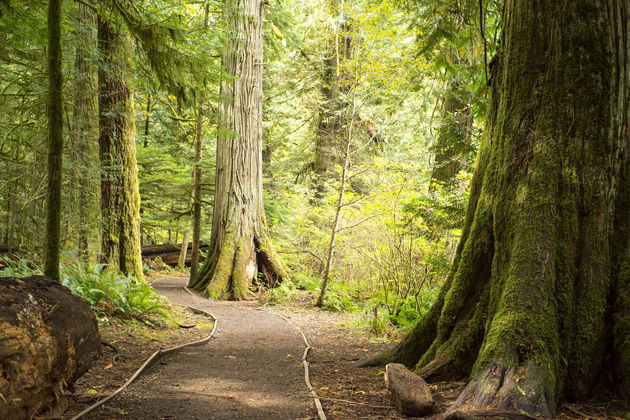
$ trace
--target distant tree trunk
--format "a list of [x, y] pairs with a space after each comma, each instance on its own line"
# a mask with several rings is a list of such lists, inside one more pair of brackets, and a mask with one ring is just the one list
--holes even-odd
[[148, 93], [147, 96], [146, 112], [146, 116], [144, 124], [144, 136], [143, 146], [144, 148], [148, 147], [148, 138], [150, 125], [151, 107], [151, 101], [152, 97], [150, 93]]
[[99, 200], [100, 196], [99, 157], [99, 124], [98, 101], [98, 66], [95, 58], [98, 46], [96, 32], [98, 25], [96, 13], [89, 7], [79, 3], [77, 7], [77, 30], [79, 37], [79, 43], [76, 52], [75, 66], [73, 144], [71, 152], [74, 168], [73, 172], [75, 195], [76, 201], [73, 205], [77, 223], [79, 253], [82, 259], [92, 262], [96, 259], [100, 246], [100, 219]]
[[[320, 110], [318, 133], [316, 137], [315, 152], [313, 167], [315, 171], [317, 196], [321, 197], [324, 192], [324, 184], [330, 176], [335, 162], [342, 151], [340, 146], [344, 143], [344, 136], [346, 123], [345, 118], [345, 111], [349, 104], [345, 97], [349, 92], [354, 79], [347, 66], [346, 62], [353, 59], [354, 53], [353, 35], [354, 29], [349, 18], [348, 21], [340, 24], [335, 30], [335, 34], [330, 38], [328, 54], [324, 61], [322, 76], [322, 95], [324, 101]], [[331, 15], [337, 19], [340, 15], [338, 0], [331, 0], [329, 4]]]
[[180, 253], [177, 267], [182, 270], [185, 266], [186, 259], [188, 246], [189, 242], [189, 232], [187, 231], [183, 233], [183, 238], [180, 250]]
[[216, 179], [211, 247], [204, 265], [188, 285], [213, 298], [244, 299], [249, 286], [259, 271], [267, 283], [272, 286], [286, 276], [283, 266], [273, 250], [266, 224], [262, 196], [262, 79], [263, 57], [262, 29], [264, 9], [262, 0], [230, 0], [225, 3], [224, 16], [228, 27], [232, 32], [231, 40], [223, 53], [223, 62], [228, 74], [235, 79], [221, 82], [221, 96], [228, 99], [220, 104], [219, 115], [220, 124], [217, 145]]
[[48, 179], [47, 202], [46, 250], [45, 259], [45, 274], [59, 282], [61, 214], [61, 186], [63, 139], [63, 85], [61, 39], [61, 0], [49, 0], [48, 11], [48, 74], [49, 78], [48, 95]]
[[135, 275], [138, 279], [143, 280], [140, 239], [140, 222], [139, 215], [140, 201], [135, 139], [135, 118], [129, 61], [132, 55], [131, 39], [127, 33], [111, 21], [99, 20], [98, 32], [99, 46], [104, 62], [99, 73], [100, 92], [99, 96], [100, 128], [101, 186], [101, 205], [103, 222], [102, 253], [103, 260], [124, 273]]
[[630, 390], [630, 140], [628, 120], [630, 109], [629, 0], [558, 2], [507, 1], [500, 54], [491, 72], [492, 100], [472, 186], [465, 225], [450, 276], [432, 309], [396, 347], [362, 364], [401, 362], [431, 380], [459, 377], [471, 378], [455, 405], [492, 406], [507, 410], [520, 410], [536, 416], [553, 417], [558, 399], [585, 399], [598, 389], [615, 389], [629, 398]]
[[316, 303], [316, 307], [323, 307], [325, 302], [326, 294], [329, 281], [333, 257], [336, 245], [336, 240], [339, 229], [340, 218], [345, 194], [348, 175], [348, 169], [350, 157], [351, 136], [349, 134], [345, 148], [344, 158], [336, 208], [335, 209], [335, 216], [331, 230], [331, 234], [328, 245], [326, 261], [318, 299]]
[[438, 131], [436, 141], [433, 147], [434, 157], [434, 163], [431, 175], [431, 188], [437, 183], [450, 187], [464, 164], [466, 155], [470, 155], [473, 150], [471, 143], [471, 134], [473, 120], [470, 107], [471, 96], [457, 79], [451, 78], [448, 84], [443, 100], [441, 121]]
[[190, 279], [194, 279], [197, 273], [199, 265], [199, 251], [201, 231], [201, 180], [202, 176], [201, 167], [202, 150], [203, 142], [203, 116], [204, 96], [204, 92], [199, 92], [198, 98], [196, 122], [195, 157], [193, 179], [193, 192], [192, 196], [193, 202], [193, 232], [191, 258]]

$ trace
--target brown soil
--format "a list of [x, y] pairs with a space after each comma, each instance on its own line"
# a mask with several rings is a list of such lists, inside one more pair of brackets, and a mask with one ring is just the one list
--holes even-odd
[[152, 353], [160, 349], [164, 349], [185, 343], [199, 340], [209, 335], [213, 324], [207, 317], [195, 313], [185, 308], [173, 306], [172, 311], [176, 322], [184, 326], [196, 325], [191, 328], [182, 328], [177, 325], [170, 325], [142, 324], [135, 321], [126, 321], [113, 317], [106, 317], [99, 319], [99, 329], [102, 341], [112, 345], [115, 349], [103, 344], [101, 355], [88, 372], [78, 379], [74, 386], [74, 392], [68, 396], [70, 404], [64, 414], [64, 418], [70, 418], [97, 401], [109, 395], [115, 390], [124, 384]]
[[[356, 315], [333, 313], [316, 309], [311, 306], [312, 297], [306, 293], [292, 303], [261, 309], [257, 300], [236, 303], [210, 302], [185, 294], [181, 288], [185, 281], [184, 277], [159, 280], [154, 286], [172, 301], [208, 310], [220, 319], [216, 335], [208, 345], [184, 349], [164, 358], [153, 366], [123, 393], [86, 418], [109, 419], [233, 419], [237, 418], [270, 419], [318, 418], [304, 381], [301, 360], [304, 345], [296, 326], [306, 334], [312, 348], [309, 355], [311, 379], [329, 419], [406, 419], [392, 405], [384, 385], [382, 368], [353, 368], [354, 363], [392, 345], [373, 342], [369, 336], [349, 326]], [[105, 326], [102, 331], [105, 340], [117, 346], [119, 351], [117, 355], [106, 348], [101, 360], [77, 383], [76, 402], [69, 413], [75, 413], [120, 386], [155, 349], [181, 342], [193, 341], [208, 334], [210, 330], [171, 328], [138, 331], [122, 323]], [[567, 404], [561, 408], [558, 419], [630, 419], [630, 408], [613, 399], [605, 403]], [[431, 384], [438, 408], [443, 411], [454, 401], [465, 382]], [[187, 314], [190, 323], [199, 322], [199, 315]], [[98, 390], [99, 396], [85, 396], [88, 390]], [[292, 325], [273, 314], [284, 316]]]

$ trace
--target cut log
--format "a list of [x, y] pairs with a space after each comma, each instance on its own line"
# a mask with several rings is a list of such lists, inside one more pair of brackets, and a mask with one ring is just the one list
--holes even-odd
[[423, 416], [433, 412], [433, 398], [428, 384], [421, 377], [410, 371], [403, 364], [391, 363], [386, 366], [385, 380], [387, 388], [391, 393], [393, 402], [402, 413], [409, 416]]
[[[178, 265], [181, 249], [181, 245], [165, 244], [161, 245], [151, 245], [142, 247], [142, 258], [150, 260], [160, 257], [165, 264], [172, 266], [176, 266]], [[192, 253], [190, 252], [192, 249], [192, 243], [189, 243], [188, 250], [185, 262], [185, 265], [190, 265]], [[208, 245], [204, 244], [200, 244], [200, 250], [204, 251], [208, 251]], [[203, 261], [202, 257], [199, 261]]]
[[23, 419], [31, 418], [40, 412], [55, 405], [64, 390], [86, 371], [98, 356], [100, 349], [100, 340], [96, 319], [89, 306], [63, 286], [44, 276], [33, 276], [22, 279], [7, 277], [0, 280], [0, 418]]

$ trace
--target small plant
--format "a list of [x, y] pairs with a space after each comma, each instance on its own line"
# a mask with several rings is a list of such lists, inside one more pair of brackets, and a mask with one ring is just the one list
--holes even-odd
[[103, 264], [98, 264], [88, 267], [78, 264], [70, 268], [62, 269], [62, 283], [86, 301], [96, 312], [109, 313], [124, 318], [134, 318], [143, 321], [151, 315], [157, 315], [163, 319], [169, 315], [165, 298], [156, 294], [148, 284], [137, 280], [134, 276], [125, 275], [115, 271]]
[[291, 297], [295, 292], [296, 288], [294, 284], [289, 280], [284, 281], [277, 286], [265, 293], [263, 299], [266, 304], [273, 305], [281, 303], [285, 301]]
[[357, 304], [353, 299], [353, 292], [351, 288], [341, 283], [335, 283], [329, 288], [327, 300], [324, 305], [324, 309], [336, 312], [356, 312], [358, 308]]

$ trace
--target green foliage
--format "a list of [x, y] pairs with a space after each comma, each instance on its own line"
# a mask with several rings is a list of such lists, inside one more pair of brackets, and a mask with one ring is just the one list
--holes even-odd
[[169, 313], [166, 304], [166, 299], [156, 294], [147, 283], [138, 281], [135, 277], [118, 273], [102, 264], [87, 267], [77, 264], [62, 271], [62, 283], [82, 298], [98, 312], [112, 314], [119, 317], [143, 320], [150, 316], [167, 317]]
[[[153, 319], [159, 321], [170, 315], [165, 298], [157, 295], [147, 283], [138, 281], [135, 277], [120, 274], [103, 264], [98, 264], [87, 267], [82, 264], [76, 264], [69, 267], [64, 265], [60, 266], [61, 278], [61, 283], [91, 306], [95, 312], [104, 315], [111, 315], [123, 318], [131, 318], [143, 321]], [[29, 260], [22, 258], [15, 260], [3, 257], [0, 262], [7, 267], [0, 271], [0, 276], [15, 277], [24, 277], [43, 274], [41, 269]]]
[[356, 312], [358, 308], [357, 302], [359, 294], [358, 295], [356, 286], [352, 287], [338, 282], [333, 282], [329, 288], [325, 304], [323, 308], [330, 311], [341, 312]]

